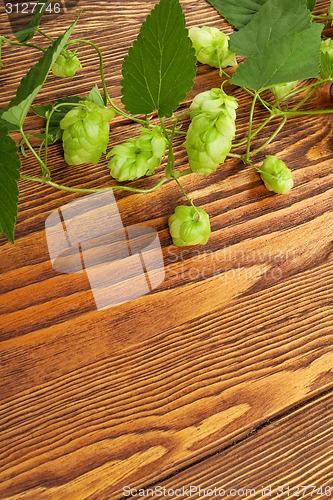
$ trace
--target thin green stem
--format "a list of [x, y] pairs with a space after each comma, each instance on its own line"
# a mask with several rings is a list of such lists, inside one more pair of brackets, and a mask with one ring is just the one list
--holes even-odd
[[152, 192], [156, 190], [166, 182], [170, 179], [164, 177], [153, 186], [150, 188], [145, 189], [143, 188], [135, 188], [127, 186], [119, 185], [110, 186], [103, 188], [78, 188], [61, 185], [59, 184], [43, 178], [28, 176], [21, 174], [19, 179], [31, 181], [47, 185], [63, 191], [77, 193], [82, 193], [86, 194], [93, 193], [104, 192], [110, 190], [123, 190], [135, 193], [148, 193]]
[[39, 28], [38, 28], [35, 30], [47, 39], [53, 43], [55, 40], [51, 37], [48, 35], [43, 31]]
[[292, 107], [290, 111], [297, 111], [307, 100], [311, 98], [316, 91], [317, 89], [315, 86], [314, 88], [310, 89], [306, 96], [297, 104], [293, 107]]
[[[180, 135], [187, 135], [187, 132], [179, 130], [175, 130], [175, 134]], [[169, 132], [171, 132], [171, 130], [167, 129], [165, 129]]]
[[312, 18], [315, 20], [323, 20], [327, 22], [332, 21], [333, 21], [333, 16], [331, 15], [322, 16], [320, 15], [312, 15]]
[[177, 124], [177, 118], [174, 122], [173, 127], [169, 136], [168, 132], [165, 126], [163, 118], [159, 117], [160, 122], [163, 133], [168, 142], [168, 158], [167, 162], [166, 175], [169, 179], [173, 177], [174, 171], [174, 162], [173, 143], [175, 132], [175, 131]]
[[273, 133], [260, 147], [256, 149], [251, 152], [251, 155], [254, 155], [258, 153], [268, 146], [275, 138], [282, 129], [285, 124], [287, 120], [287, 118], [288, 117], [284, 116], [282, 121], [280, 124]]
[[271, 113], [272, 105], [262, 98], [258, 92], [254, 92], [247, 88], [243, 87], [241, 88], [250, 95], [254, 97], [256, 95], [257, 95], [262, 105]]
[[324, 109], [320, 110], [316, 110], [300, 111], [285, 111], [281, 112], [281, 116], [300, 116], [305, 115], [303, 116], [309, 115], [328, 114], [329, 114], [333, 113], [333, 109]]
[[178, 179], [175, 179], [175, 180], [179, 187], [181, 191], [187, 200], [194, 209], [195, 207], [195, 209], [198, 214], [198, 215], [200, 219], [200, 215], [198, 211], [196, 206], [195, 206], [193, 202], [189, 197], [182, 185], [180, 183]]
[[[329, 79], [321, 79], [323, 80], [318, 80], [309, 84], [295, 89], [289, 93], [287, 97], [289, 98], [294, 96], [309, 89], [315, 88], [331, 80]], [[285, 98], [284, 98], [277, 101], [276, 102], [273, 107], [273, 111], [280, 105]], [[311, 95], [307, 94], [301, 102], [301, 104], [297, 104], [297, 108], [299, 108]]]
[[[225, 84], [230, 78], [230, 75], [220, 66], [219, 73], [220, 77], [224, 76], [228, 79], [226, 80], [221, 84]], [[219, 63], [220, 64], [220, 60]]]
[[272, 108], [272, 106], [263, 99], [259, 93], [258, 95], [258, 99], [268, 112], [271, 112]]
[[241, 159], [242, 157], [242, 155], [238, 154], [229, 153], [228, 152], [227, 157], [234, 158], [236, 158]]
[[2, 37], [3, 42], [4, 42], [8, 43], [12, 45], [29, 47], [34, 48], [43, 52], [47, 51], [46, 50], [38, 45], [29, 43], [22, 43], [17, 41], [13, 41], [5, 37]]
[[[276, 115], [272, 114], [251, 134], [251, 140], [270, 122]], [[238, 143], [232, 144], [232, 149], [237, 148], [247, 143], [248, 138], [245, 138], [245, 139]]]
[[99, 65], [101, 80], [102, 85], [104, 93], [104, 103], [106, 106], [107, 100], [109, 96], [106, 84], [104, 70], [102, 53], [99, 47], [94, 43], [89, 40], [80, 39], [76, 39], [68, 42], [67, 45], [80, 44], [80, 43], [88, 45], [95, 49], [98, 55], [99, 61]]
[[248, 160], [250, 156], [251, 142], [252, 128], [254, 115], [255, 107], [258, 95], [257, 91], [256, 93], [255, 91], [252, 102], [250, 112], [248, 130], [247, 143], [245, 157], [246, 162]]
[[[159, 117], [159, 119], [161, 126], [163, 132], [165, 137], [169, 143], [169, 137], [168, 132], [165, 126], [163, 118]], [[174, 128], [175, 127], [173, 127], [172, 132]]]
[[133, 121], [141, 124], [147, 127], [147, 120], [138, 119], [128, 114], [115, 105], [110, 96], [107, 89], [104, 71], [103, 60], [103, 56], [101, 51], [97, 45], [92, 42], [88, 40], [81, 39], [77, 39], [69, 42], [67, 45], [69, 45], [81, 43], [86, 44], [94, 48], [98, 54], [99, 60], [99, 65], [101, 80], [102, 85], [104, 94], [104, 104], [106, 105], [108, 101], [115, 111], [122, 116], [127, 118]]
[[191, 200], [183, 187], [180, 183], [178, 179], [176, 177], [175, 180], [179, 187], [181, 191], [187, 200], [194, 209], [196, 213], [198, 218], [197, 220], [200, 220], [201, 218], [200, 212], [199, 212], [197, 208], [194, 204], [192, 200]]
[[177, 116], [174, 115], [174, 117], [177, 121], [177, 124], [179, 120], [190, 115], [191, 111], [189, 111], [191, 110], [187, 111]]
[[31, 145], [24, 131], [22, 126], [20, 126], [20, 132], [26, 144], [33, 155], [37, 160], [41, 168], [43, 175], [44, 180], [48, 180], [52, 177], [51, 176], [50, 172], [46, 165]]
[[108, 94], [107, 99], [108, 101], [115, 111], [120, 115], [132, 121], [140, 124], [146, 127], [149, 123], [148, 119], [144, 120], [140, 119], [128, 114], [122, 110], [117, 106], [116, 106]]

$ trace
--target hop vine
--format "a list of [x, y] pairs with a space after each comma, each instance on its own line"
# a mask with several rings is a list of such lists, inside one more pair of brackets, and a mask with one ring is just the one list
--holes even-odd
[[[143, 23], [139, 33], [123, 62], [122, 75], [122, 108], [116, 106], [111, 97], [100, 48], [90, 40], [72, 38], [79, 24], [79, 17], [55, 40], [39, 28], [40, 18], [31, 24], [36, 28], [22, 41], [0, 36], [0, 56], [9, 44], [20, 48], [29, 47], [41, 52], [41, 57], [20, 82], [16, 94], [6, 108], [0, 110], [0, 193], [5, 193], [7, 202], [0, 210], [0, 231], [13, 243], [18, 204], [18, 180], [41, 183], [62, 190], [85, 194], [109, 189], [143, 193], [155, 191], [168, 182], [175, 182], [188, 204], [177, 206], [167, 220], [173, 244], [177, 246], [206, 245], [211, 232], [209, 214], [192, 200], [178, 180], [184, 175], [207, 175], [214, 183], [214, 173], [231, 158], [255, 170], [269, 192], [286, 195], [294, 187], [293, 172], [277, 154], [268, 153], [267, 148], [279, 134], [290, 116], [332, 113], [332, 109], [310, 109], [304, 106], [320, 86], [333, 81], [333, 40], [322, 35], [324, 26], [332, 23], [332, 12], [317, 17], [311, 14], [312, 2], [281, 0], [268, 0], [250, 15], [242, 0], [235, 15], [231, 0], [223, 2], [223, 16], [239, 30], [228, 35], [214, 26], [186, 27], [186, 21], [179, 0], [160, 0]], [[34, 108], [33, 103], [50, 74], [67, 80], [78, 73], [84, 77], [84, 69], [75, 46], [88, 45], [96, 52], [101, 90], [96, 83], [88, 96], [69, 96], [59, 101]], [[60, 185], [52, 180], [52, 168], [48, 159], [48, 148], [58, 140], [62, 141], [64, 162], [71, 166], [105, 163], [111, 177], [110, 185], [90, 189]], [[177, 111], [193, 86], [197, 67], [201, 64], [217, 69], [222, 85], [198, 93], [190, 104], [188, 125], [182, 120], [184, 112], [177, 116]], [[112, 125], [116, 114], [141, 125], [139, 134], [120, 144], [113, 144]], [[238, 101], [233, 94], [235, 86], [251, 99], [247, 133], [236, 141]], [[13, 131], [21, 134], [20, 148], [33, 156], [41, 171], [40, 177], [27, 176], [20, 169], [19, 148], [10, 136]], [[37, 135], [26, 131], [26, 117], [31, 109], [45, 118], [45, 128]], [[177, 170], [175, 140], [177, 136], [183, 136], [187, 168]], [[154, 175], [160, 177], [154, 186], [136, 187], [130, 183]], [[44, 36], [49, 45], [47, 49], [33, 42], [34, 33]], [[260, 134], [266, 126], [275, 124], [273, 132], [260, 144]], [[260, 116], [267, 115], [255, 129], [255, 117], [260, 107]], [[39, 148], [33, 147], [29, 140], [33, 136], [41, 141]], [[167, 23], [165, 19], [173, 19], [173, 23]]]

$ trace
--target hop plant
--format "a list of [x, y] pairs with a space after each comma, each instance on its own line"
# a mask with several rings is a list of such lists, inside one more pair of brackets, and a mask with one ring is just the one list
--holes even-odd
[[236, 99], [227, 95], [222, 89], [214, 89], [197, 95], [190, 106], [191, 112], [191, 123], [188, 129], [184, 145], [187, 150], [189, 163], [192, 171], [203, 175], [207, 175], [216, 170], [218, 166], [224, 162], [227, 155], [229, 153], [236, 130], [235, 123], [237, 103]]
[[271, 155], [267, 155], [260, 169], [258, 170], [263, 181], [267, 189], [274, 192], [278, 194], [286, 194], [292, 189], [293, 185], [292, 171], [290, 170], [282, 160], [278, 160], [275, 156]]
[[99, 106], [93, 102], [88, 100], [84, 100], [79, 103], [80, 105], [69, 111], [60, 122], [60, 128], [63, 129], [63, 145], [65, 161], [70, 165], [78, 165], [91, 162], [97, 164], [102, 154], [106, 152], [109, 136], [110, 127], [108, 122], [115, 116], [115, 112], [109, 108]]
[[193, 46], [196, 52], [196, 56], [198, 61], [216, 68], [224, 68], [228, 66], [233, 66], [237, 64], [236, 58], [236, 54], [229, 49], [229, 37], [218, 29], [214, 27], [209, 27], [205, 26], [200, 28], [196, 27], [190, 28], [189, 33]]
[[147, 175], [151, 175], [157, 166], [159, 166], [165, 153], [167, 140], [159, 127], [154, 127], [152, 130], [143, 128], [139, 137], [129, 139], [123, 144], [116, 146], [108, 153], [107, 158], [111, 158], [108, 164], [111, 176], [120, 182], [130, 180], [134, 180]]
[[55, 76], [62, 77], [71, 77], [75, 75], [77, 71], [82, 69], [80, 61], [75, 52], [68, 50], [63, 50], [56, 60], [52, 67], [52, 71]]
[[174, 245], [182, 247], [183, 246], [189, 246], [202, 244], [205, 245], [208, 241], [211, 232], [209, 216], [201, 207], [187, 206], [182, 205], [175, 208], [175, 212], [169, 218], [168, 223], [170, 232]]

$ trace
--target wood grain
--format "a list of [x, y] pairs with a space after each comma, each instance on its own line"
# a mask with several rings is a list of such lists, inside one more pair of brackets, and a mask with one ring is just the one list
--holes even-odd
[[[97, 311], [86, 273], [66, 275], [52, 269], [44, 231], [47, 215], [80, 196], [20, 180], [20, 203], [15, 246], [0, 238], [0, 397], [0, 499], [123, 499], [123, 486], [140, 487], [157, 484], [173, 487], [199, 480], [202, 485], [227, 487], [240, 478], [252, 488], [272, 484], [275, 489], [281, 480], [293, 485], [308, 480], [327, 485], [333, 466], [329, 459], [331, 428], [329, 414], [333, 384], [332, 326], [333, 322], [332, 295], [333, 281], [332, 236], [333, 152], [331, 118], [327, 116], [291, 119], [267, 152], [280, 156], [294, 172], [295, 187], [286, 197], [269, 194], [254, 170], [231, 158], [209, 179], [194, 174], [183, 177], [183, 184], [192, 199], [211, 215], [212, 235], [206, 247], [178, 248], [172, 245], [166, 222], [176, 205], [185, 203], [181, 193], [171, 181], [149, 195], [116, 192], [117, 203], [124, 226], [145, 225], [157, 230], [163, 254], [166, 279], [151, 293], [109, 309]], [[112, 96], [120, 105], [121, 62], [155, 1], [111, 1], [85, 2], [77, 33], [99, 44], [105, 57], [107, 82]], [[110, 182], [105, 159], [96, 166], [66, 167], [59, 143], [49, 148], [54, 182], [87, 188], [107, 186]], [[97, 63], [93, 49], [79, 46], [84, 70], [66, 84], [51, 76], [35, 102], [40, 103], [71, 94], [86, 95], [97, 80]], [[36, 53], [31, 50], [24, 59], [16, 48], [5, 46], [1, 85], [0, 106], [7, 105]], [[231, 28], [206, 1], [182, 0], [188, 26], [210, 24], [231, 32]], [[182, 104], [181, 111], [186, 110], [195, 93], [220, 85], [219, 72], [200, 65], [193, 90]], [[239, 99], [237, 137], [240, 141], [246, 132], [251, 97], [232, 86], [229, 91]], [[110, 147], [138, 133], [138, 126], [118, 116], [112, 124]], [[46, 24], [52, 36], [62, 33], [81, 7], [80, 1], [75, 9]], [[312, 97], [308, 108], [331, 107], [328, 88]], [[188, 168], [182, 138], [176, 140], [175, 159], [177, 168]], [[144, 187], [155, 184], [162, 176], [162, 166], [148, 179], [135, 181], [130, 185]], [[39, 173], [31, 156], [23, 160], [22, 172], [30, 176]], [[255, 148], [265, 141], [278, 125], [272, 122], [254, 141]], [[35, 132], [42, 126], [40, 119], [30, 115], [26, 127]], [[305, 453], [307, 468], [298, 450], [312, 445], [313, 454]], [[325, 12], [327, 2], [318, 0], [315, 12]], [[255, 126], [266, 116], [264, 109], [258, 108]], [[4, 34], [11, 28], [2, 14], [0, 21]], [[255, 160], [261, 162], [265, 153], [259, 153]], [[286, 459], [278, 463], [279, 452]], [[254, 437], [250, 432], [262, 428]]]
[[[333, 444], [332, 421], [332, 394], [326, 394], [290, 414], [259, 429], [255, 429], [241, 442], [230, 447], [190, 468], [154, 485], [146, 487], [145, 498], [153, 498], [154, 493], [166, 492], [165, 498], [175, 497], [175, 493], [190, 492], [190, 498], [212, 498], [216, 490], [216, 497], [261, 498], [319, 498], [332, 496], [332, 452]], [[128, 487], [124, 492], [129, 492]]]

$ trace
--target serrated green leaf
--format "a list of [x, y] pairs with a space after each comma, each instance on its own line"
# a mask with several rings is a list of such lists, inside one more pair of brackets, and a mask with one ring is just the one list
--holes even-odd
[[7, 130], [10, 131], [14, 131], [19, 130], [19, 128], [18, 126], [8, 122], [2, 118], [3, 113], [7, 110], [7, 108], [4, 108], [0, 109], [0, 124], [1, 124], [6, 127]]
[[240, 65], [231, 79], [230, 82], [236, 85], [249, 88], [258, 91], [262, 90], [276, 84], [317, 77], [319, 72], [320, 62], [321, 32], [324, 25], [314, 24], [309, 28], [299, 33], [295, 33], [285, 37], [272, 40], [269, 44], [260, 51], [253, 54], [249, 57]]
[[310, 11], [311, 12], [312, 12], [315, 6], [316, 2], [316, 0], [307, 0], [307, 7]]
[[207, 0], [221, 15], [223, 17], [237, 29], [241, 29], [249, 23], [254, 15], [258, 12], [261, 7], [267, 0]]
[[17, 182], [19, 178], [20, 160], [16, 143], [8, 134], [7, 128], [0, 124], [0, 209], [0, 231], [12, 244], [14, 241], [14, 232], [18, 209], [18, 196], [19, 192]]
[[304, 0], [279, 0], [279, 3], [275, 0], [267, 0], [257, 13], [246, 26], [239, 31], [232, 34], [230, 38], [230, 47], [232, 51], [240, 55], [249, 56], [253, 53], [261, 50], [270, 43], [269, 42], [275, 38], [281, 38], [290, 34], [303, 31], [311, 26], [312, 19], [310, 13], [305, 4]]
[[[60, 128], [59, 124], [62, 118], [74, 107], [70, 105], [62, 106], [52, 113], [50, 120], [49, 127], [49, 144], [52, 144], [58, 140], [62, 137], [63, 130]], [[47, 117], [47, 113], [51, 111], [54, 105], [50, 104], [43, 106], [34, 106], [32, 109], [35, 114], [46, 119]], [[77, 103], [83, 99], [77, 96], [71, 96], [55, 101], [54, 104]], [[42, 135], [41, 138], [45, 138], [45, 134]]]
[[13, 99], [2, 116], [3, 119], [18, 126], [22, 125], [32, 103], [45, 81], [49, 72], [58, 56], [64, 48], [72, 32], [77, 21], [75, 21], [66, 32], [57, 39], [45, 52], [38, 61], [28, 72], [22, 79], [17, 90], [16, 96]]
[[37, 5], [33, 17], [29, 23], [21, 30], [13, 34], [19, 42], [24, 43], [28, 42], [34, 35], [36, 30], [39, 26], [43, 15], [50, 1], [51, 0], [45, 0], [45, 2], [41, 9], [40, 8], [41, 3]]
[[156, 110], [160, 117], [171, 116], [173, 111], [177, 109], [180, 103], [192, 88], [196, 71], [196, 60], [195, 53], [185, 25], [185, 18], [179, 0], [160, 0], [142, 25], [139, 35], [124, 60], [122, 70], [122, 101], [128, 111], [133, 114], [148, 114]]

